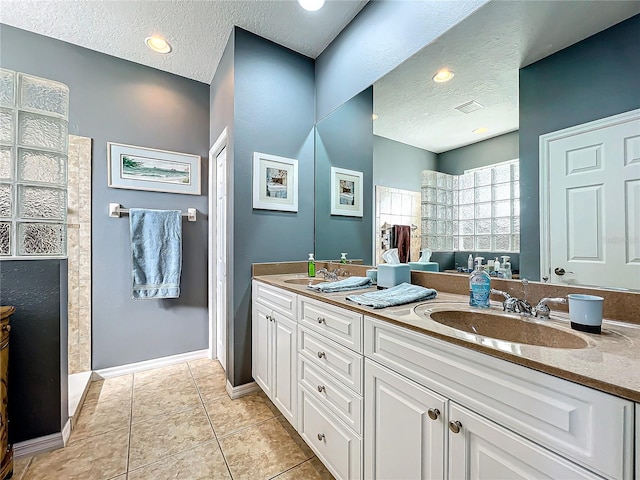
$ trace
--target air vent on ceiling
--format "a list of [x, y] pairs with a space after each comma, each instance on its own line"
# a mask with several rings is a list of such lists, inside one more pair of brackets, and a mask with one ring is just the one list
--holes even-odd
[[458, 110], [463, 113], [468, 114], [472, 112], [480, 109], [484, 107], [483, 106], [477, 102], [473, 100], [468, 102], [467, 102], [456, 107], [454, 109]]

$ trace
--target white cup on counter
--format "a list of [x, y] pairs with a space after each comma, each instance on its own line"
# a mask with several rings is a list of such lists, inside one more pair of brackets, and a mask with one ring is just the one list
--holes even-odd
[[572, 328], [590, 333], [600, 333], [601, 329], [603, 314], [603, 298], [598, 296], [582, 294], [568, 294], [569, 314]]

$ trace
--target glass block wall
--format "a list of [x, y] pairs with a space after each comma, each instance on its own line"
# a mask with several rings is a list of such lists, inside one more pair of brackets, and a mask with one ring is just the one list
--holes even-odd
[[0, 256], [66, 256], [67, 166], [69, 88], [64, 84], [0, 68]]
[[515, 161], [469, 171], [459, 177], [432, 171], [423, 171], [422, 176], [422, 204], [423, 248], [428, 247], [435, 251], [494, 251], [519, 252], [520, 233], [519, 176], [518, 162]]

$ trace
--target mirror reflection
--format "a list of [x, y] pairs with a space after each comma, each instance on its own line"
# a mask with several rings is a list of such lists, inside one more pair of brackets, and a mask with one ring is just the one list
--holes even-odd
[[[631, 59], [640, 54], [633, 36], [639, 25], [640, 6], [625, 2], [490, 2], [373, 85], [371, 104], [367, 105], [369, 88], [317, 124], [316, 178], [319, 185], [331, 166], [362, 170], [365, 178], [365, 214], [363, 219], [339, 219], [322, 212], [324, 192], [316, 185], [316, 247], [319, 258], [336, 258], [346, 241], [352, 242], [349, 258], [363, 258], [366, 263], [378, 263], [382, 251], [397, 244], [393, 234], [394, 225], [411, 227], [409, 260], [417, 261], [421, 249], [430, 248], [441, 272], [467, 267], [469, 253], [491, 260], [509, 254], [513, 271], [533, 280], [546, 278], [552, 282], [640, 289], [640, 257], [616, 269], [617, 273], [630, 266], [627, 273], [603, 280], [602, 274], [585, 275], [578, 263], [609, 267], [614, 242], [587, 229], [573, 238], [594, 238], [573, 246], [565, 240], [563, 255], [554, 261], [542, 236], [545, 210], [554, 226], [556, 207], [540, 204], [539, 142], [542, 135], [640, 108], [637, 92], [640, 69]], [[616, 200], [640, 212], [640, 194]], [[368, 162], [360, 158], [357, 169], [349, 161], [354, 152], [372, 152]], [[626, 235], [627, 251], [640, 253], [639, 238]], [[624, 180], [640, 179], [640, 161]], [[612, 68], [625, 70], [625, 80], [606, 74]], [[451, 80], [437, 83], [443, 69], [451, 72]], [[580, 199], [598, 203], [597, 194], [584, 193]], [[619, 184], [607, 190], [624, 190], [621, 178], [613, 178]], [[331, 139], [326, 130], [342, 133], [342, 138]], [[563, 211], [568, 222], [563, 231], [571, 231], [571, 216]], [[577, 160], [588, 166], [590, 151]], [[372, 205], [371, 221], [367, 222], [367, 201]], [[601, 213], [613, 213], [610, 201]], [[575, 224], [593, 223], [581, 217]], [[329, 162], [326, 152], [337, 151]], [[362, 235], [356, 243], [348, 235]], [[581, 212], [589, 218], [599, 216]]]

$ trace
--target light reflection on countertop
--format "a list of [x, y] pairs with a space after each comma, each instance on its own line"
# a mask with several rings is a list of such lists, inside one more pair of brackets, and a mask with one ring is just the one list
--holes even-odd
[[[347, 295], [376, 291], [376, 286], [347, 292], [319, 293], [301, 285], [285, 283], [284, 280], [295, 278], [306, 278], [304, 274], [260, 275], [253, 279], [299, 294], [354, 311], [416, 331], [444, 341], [472, 349], [541, 371], [640, 403], [640, 325], [625, 323], [604, 319], [602, 335], [572, 331], [567, 314], [553, 312], [548, 325], [584, 338], [588, 344], [587, 348], [563, 349], [521, 344], [462, 331], [439, 323], [430, 318], [428, 312], [437, 306], [451, 308], [462, 308], [469, 303], [466, 296], [442, 292], [434, 300], [381, 309], [362, 306], [346, 300]], [[500, 302], [492, 302], [492, 313], [502, 314]], [[427, 305], [424, 314], [416, 313], [416, 307]], [[523, 321], [541, 321], [524, 318]]]

